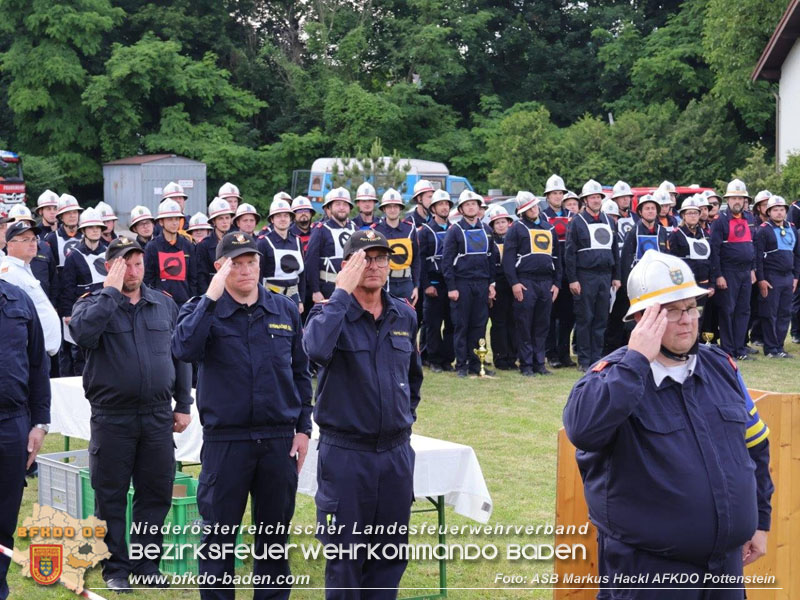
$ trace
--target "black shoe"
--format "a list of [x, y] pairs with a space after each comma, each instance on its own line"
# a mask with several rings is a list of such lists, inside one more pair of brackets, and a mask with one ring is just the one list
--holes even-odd
[[443, 370], [441, 366], [440, 365], [432, 364], [430, 368], [431, 372], [436, 373], [441, 373]]
[[535, 377], [535, 375], [536, 375], [532, 369], [527, 368], [521, 370], [521, 375], [525, 377]]
[[431, 365], [431, 363], [427, 360], [423, 360], [422, 362], [422, 366], [425, 367], [430, 367]]
[[496, 369], [501, 370], [507, 371], [508, 370], [513, 370], [517, 367], [513, 364], [512, 364], [504, 362], [499, 362], [501, 363], [496, 362], [494, 366], [495, 366]]
[[468, 374], [467, 370], [459, 369], [456, 374], [457, 377], [461, 378], [465, 378], [469, 375]]
[[748, 354], [753, 355], [758, 354], [758, 350], [755, 349], [748, 346], [747, 347], [746, 345], [745, 350], [747, 353]]
[[784, 358], [791, 359], [795, 357], [791, 354], [784, 351], [782, 351], [778, 353], [780, 358]]
[[540, 375], [547, 376], [552, 375], [552, 372], [548, 370], [545, 366], [534, 367], [534, 372]]
[[159, 572], [150, 574], [142, 575], [139, 576], [141, 583], [144, 587], [158, 589], [164, 589], [169, 588], [169, 581], [166, 575]]
[[791, 341], [795, 344], [800, 344], [800, 337], [794, 336], [792, 336]]
[[564, 368], [565, 367], [572, 367], [577, 366], [575, 362], [571, 360], [572, 359], [568, 357], [560, 361]]
[[448, 363], [446, 364], [441, 365], [442, 370], [445, 372], [453, 372], [454, 370], [453, 365]]
[[764, 345], [763, 341], [759, 340], [751, 340], [751, 344], [754, 346], [761, 347], [765, 346]]
[[558, 369], [562, 367], [563, 366], [562, 362], [557, 359], [552, 360], [548, 359], [548, 361], [547, 361], [551, 367], [551, 368]]
[[107, 588], [117, 593], [131, 593], [132, 589], [129, 582], [127, 578], [112, 578], [105, 581]]
[[777, 353], [774, 352], [770, 353], [765, 353], [765, 358], [773, 359], [777, 358], [781, 358], [780, 353]]
[[752, 355], [748, 354], [743, 354], [738, 356], [737, 357], [737, 361], [752, 361], [756, 360]]

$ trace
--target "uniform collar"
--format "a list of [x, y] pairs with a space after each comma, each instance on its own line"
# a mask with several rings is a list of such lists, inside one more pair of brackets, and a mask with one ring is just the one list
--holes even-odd
[[[227, 318], [231, 316], [238, 310], [242, 308], [242, 305], [234, 300], [230, 294], [225, 290], [217, 303], [217, 315], [222, 318]], [[259, 295], [255, 305], [262, 307], [267, 312], [277, 314], [278, 312], [275, 302], [271, 295], [264, 287], [258, 284]]]
[[142, 283], [140, 287], [141, 297], [142, 299], [151, 304], [156, 304], [157, 302], [156, 298], [157, 298], [159, 294], [162, 294], [162, 292], [156, 290]]
[[7, 254], [3, 258], [3, 262], [8, 262], [18, 267], [25, 269], [27, 265], [24, 261], [18, 258], [11, 256]]
[[[350, 295], [350, 306], [348, 307], [347, 314], [348, 321], [354, 322], [367, 312], [360, 304], [354, 296]], [[381, 297], [384, 310], [383, 317], [388, 313], [398, 313], [397, 309], [394, 305], [388, 293], [382, 289], [381, 292]]]
[[[660, 387], [664, 379], [670, 376], [669, 370], [657, 361], [650, 362], [650, 364], [653, 377], [656, 387]], [[694, 373], [698, 371], [698, 367], [697, 354], [690, 356], [686, 364], [688, 370], [687, 379], [693, 375]]]
[[480, 218], [476, 219], [475, 225], [471, 225], [467, 222], [466, 218], [462, 216], [458, 223], [461, 228], [465, 230], [472, 229], [478, 229], [483, 227], [483, 224]]

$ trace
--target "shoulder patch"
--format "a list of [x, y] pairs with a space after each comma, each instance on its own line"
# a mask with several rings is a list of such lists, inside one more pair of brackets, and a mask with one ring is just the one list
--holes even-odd
[[170, 298], [173, 298], [173, 296], [169, 293], [166, 291], [162, 289], [159, 290], [166, 296]]
[[78, 298], [80, 299], [84, 298], [90, 295], [93, 292], [87, 292], [83, 294]]
[[726, 357], [729, 363], [734, 371], [738, 371], [738, 366], [734, 360], [731, 356], [726, 354]]
[[601, 361], [595, 365], [591, 370], [593, 372], [597, 373], [602, 371], [609, 365], [609, 361]]

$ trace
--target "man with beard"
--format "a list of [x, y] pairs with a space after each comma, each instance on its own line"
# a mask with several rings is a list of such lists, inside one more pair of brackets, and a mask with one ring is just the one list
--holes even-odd
[[747, 328], [750, 315], [750, 298], [751, 288], [756, 279], [754, 260], [755, 256], [749, 220], [744, 212], [745, 204], [749, 198], [744, 182], [735, 178], [729, 183], [725, 194], [728, 204], [728, 211], [721, 214], [712, 224], [711, 242], [712, 248], [712, 270], [719, 274], [716, 281], [717, 297], [721, 347], [724, 351], [740, 360], [753, 360], [746, 347]]
[[[175, 470], [173, 432], [183, 432], [190, 423], [191, 373], [189, 366], [170, 355], [170, 340], [177, 318], [178, 308], [168, 295], [142, 284], [144, 273], [143, 252], [139, 244], [120, 236], [110, 244], [105, 255], [108, 274], [101, 289], [84, 296], [76, 302], [70, 324], [71, 334], [88, 358], [83, 377], [84, 391], [92, 409], [89, 449], [92, 486], [95, 494], [96, 515], [107, 523], [106, 543], [112, 556], [103, 564], [103, 577], [107, 587], [118, 592], [130, 591], [129, 575], [151, 576], [147, 585], [154, 587], [167, 587], [166, 579], [158, 570], [159, 558], [129, 559], [125, 530], [127, 495], [132, 480], [135, 489], [132, 508], [132, 522], [146, 524], [145, 532], [130, 532], [130, 543], [161, 547], [162, 535], [159, 531], [170, 508]], [[171, 398], [177, 402], [173, 410]]]
[[290, 202], [293, 214], [294, 212], [294, 221], [290, 227], [290, 232], [300, 239], [304, 253], [306, 252], [311, 232], [311, 222], [314, 214], [316, 213], [310, 200], [303, 196], [299, 196]]
[[307, 285], [310, 289], [314, 303], [319, 303], [329, 298], [335, 288], [336, 275], [341, 268], [343, 247], [356, 228], [348, 216], [353, 206], [349, 191], [342, 186], [327, 192], [322, 209], [330, 209], [330, 217], [324, 220], [319, 227], [313, 229], [309, 241], [305, 261], [306, 267]]

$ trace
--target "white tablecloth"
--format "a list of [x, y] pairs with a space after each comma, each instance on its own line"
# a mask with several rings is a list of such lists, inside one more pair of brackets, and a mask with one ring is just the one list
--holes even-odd
[[[484, 523], [488, 522], [492, 509], [492, 501], [474, 450], [468, 446], [418, 435], [412, 435], [411, 442], [416, 454], [414, 481], [415, 496], [419, 498], [444, 496], [445, 504], [451, 506], [456, 513]], [[51, 431], [67, 436], [88, 440], [90, 436], [90, 406], [84, 395], [81, 377], [52, 379]], [[176, 446], [176, 461], [199, 462], [202, 443], [202, 431], [196, 406], [192, 404], [192, 423], [182, 434], [174, 434]], [[298, 492], [313, 496], [316, 491], [317, 442], [313, 439], [299, 479]]]

